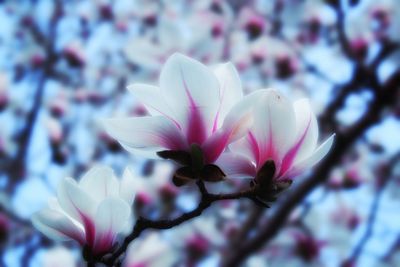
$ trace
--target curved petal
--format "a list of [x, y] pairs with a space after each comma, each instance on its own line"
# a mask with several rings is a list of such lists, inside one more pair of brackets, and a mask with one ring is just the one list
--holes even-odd
[[250, 127], [254, 122], [254, 106], [265, 93], [262, 89], [261, 91], [256, 91], [246, 96], [240, 101], [232, 107], [225, 118], [223, 123], [223, 127], [224, 131], [229, 132], [230, 136], [229, 139], [229, 143], [230, 143], [244, 136], [248, 131]]
[[228, 133], [221, 130], [216, 132], [213, 135], [207, 139], [202, 146], [202, 151], [203, 151], [206, 162], [207, 163], [213, 163], [221, 154], [225, 149], [228, 144], [229, 137], [229, 133]]
[[162, 70], [160, 76], [160, 87], [163, 95], [169, 106], [174, 108], [176, 118], [186, 134], [188, 142], [193, 143], [202, 144], [206, 137], [211, 133], [214, 119], [216, 115], [219, 104], [219, 85], [215, 76], [210, 69], [199, 62], [177, 53], [169, 57]]
[[254, 164], [246, 157], [238, 154], [228, 153], [224, 153], [220, 156], [216, 162], [216, 165], [220, 167], [225, 174], [226, 174], [228, 178], [251, 178], [255, 177], [256, 173], [256, 169]]
[[136, 194], [136, 189], [134, 185], [136, 184], [134, 180], [135, 178], [132, 172], [129, 168], [125, 168], [122, 179], [120, 185], [119, 196], [124, 200], [130, 205], [132, 205]]
[[232, 63], [226, 63], [224, 64], [220, 64], [215, 67], [213, 71], [219, 83], [219, 108], [213, 124], [213, 131], [216, 131], [222, 124], [223, 120], [233, 106], [241, 100], [243, 96], [243, 92], [240, 77]]
[[230, 144], [229, 147], [230, 151], [235, 154], [239, 154], [248, 158], [252, 160], [255, 164], [258, 162], [259, 154], [258, 144], [256, 142], [254, 138], [254, 135], [249, 131], [245, 137], [238, 140]]
[[333, 134], [317, 148], [311, 156], [298, 162], [295, 162], [293, 168], [289, 170], [286, 176], [294, 176], [311, 167], [320, 161], [329, 151], [332, 145], [334, 140], [335, 134]]
[[294, 102], [294, 108], [296, 116], [296, 123], [297, 133], [296, 142], [301, 142], [299, 149], [296, 156], [296, 160], [299, 160], [309, 155], [316, 149], [318, 138], [318, 125], [316, 117], [311, 108], [310, 103], [308, 99], [301, 99]]
[[174, 120], [174, 115], [172, 110], [167, 104], [161, 95], [161, 91], [159, 87], [143, 84], [134, 84], [128, 86], [128, 90], [136, 97], [137, 97], [140, 102], [145, 105], [151, 115], [154, 116], [162, 115], [170, 119], [179, 125], [175, 119]]
[[315, 115], [312, 111], [308, 99], [300, 99], [294, 103], [294, 108], [296, 117], [296, 121], [297, 135], [294, 143], [290, 150], [286, 154], [283, 159], [281, 168], [280, 173], [282, 174], [289, 170], [294, 162], [303, 159], [311, 154], [315, 149], [317, 144], [318, 136], [318, 128], [317, 121]]
[[70, 219], [60, 212], [52, 209], [46, 208], [34, 214], [31, 219], [34, 226], [41, 232], [47, 236], [52, 239], [63, 241], [73, 239], [77, 241], [82, 245], [85, 243], [84, 234], [83, 230], [73, 223]]
[[100, 253], [108, 251], [112, 246], [115, 240], [117, 234], [124, 230], [125, 225], [127, 224], [131, 214], [131, 208], [126, 202], [118, 198], [110, 197], [103, 200], [100, 204], [97, 210], [95, 217], [95, 240], [93, 249], [95, 253]]
[[106, 166], [102, 166], [98, 165], [98, 166], [93, 167], [80, 179], [79, 186], [97, 202], [101, 201], [105, 198], [109, 196], [118, 196], [119, 188], [119, 183], [117, 179], [114, 174], [114, 171], [110, 168]]
[[92, 244], [94, 237], [94, 227], [93, 216], [95, 212], [96, 208], [96, 204], [94, 200], [84, 191], [79, 187], [75, 180], [71, 178], [64, 178], [61, 182], [58, 188], [57, 194], [59, 203], [62, 209], [69, 215], [74, 219], [83, 224], [84, 228], [85, 228], [86, 240], [88, 244]]
[[279, 170], [280, 164], [283, 157], [294, 142], [296, 128], [295, 115], [292, 103], [282, 95], [280, 95], [277, 91], [270, 89], [262, 90], [264, 94], [256, 105], [254, 112], [254, 123], [252, 129], [253, 134], [258, 146], [260, 156], [257, 165], [260, 166], [268, 159], [273, 159]]
[[187, 148], [185, 141], [180, 130], [169, 120], [161, 116], [157, 116], [153, 117], [145, 117], [123, 118], [104, 119], [103, 124], [107, 132], [113, 137], [126, 146], [138, 149], [141, 148], [165, 148], [173, 150], [182, 150]]

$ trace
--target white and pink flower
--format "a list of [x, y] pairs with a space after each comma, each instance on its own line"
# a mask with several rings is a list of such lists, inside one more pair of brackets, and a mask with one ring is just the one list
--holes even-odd
[[109, 167], [97, 166], [88, 171], [78, 183], [73, 178], [66, 178], [61, 181], [57, 191], [57, 199], [52, 199], [49, 203], [48, 207], [34, 214], [32, 218], [32, 222], [37, 229], [50, 238], [58, 240], [68, 240], [72, 239], [77, 241], [83, 246], [88, 246], [94, 254], [101, 254], [110, 250], [115, 243], [117, 235], [125, 231], [127, 227], [131, 226], [133, 219], [131, 208], [134, 196], [134, 192], [129, 187], [125, 186], [126, 181], [130, 175], [128, 169], [124, 174], [122, 181], [118, 181], [113, 172]]
[[141, 84], [135, 84], [127, 87], [148, 109], [152, 116], [125, 118], [114, 118], [104, 120], [106, 131], [120, 142], [127, 150], [135, 152], [139, 150], [154, 152], [165, 150], [180, 151], [190, 151], [191, 145], [196, 144], [201, 148], [206, 163], [213, 163], [220, 155], [228, 144], [236, 140], [244, 135], [251, 122], [251, 117], [247, 107], [252, 104], [248, 102], [241, 102], [243, 95], [241, 84], [238, 74], [232, 64], [228, 63], [219, 65], [214, 68], [209, 68], [194, 60], [180, 54], [176, 53], [167, 60], [161, 72], [160, 77], [159, 87]]
[[247, 133], [246, 137], [230, 145], [230, 152], [225, 153], [218, 159], [217, 163], [228, 176], [235, 177], [255, 177], [259, 171], [267, 161], [272, 160], [275, 165], [275, 173], [273, 179], [276, 181], [283, 181], [294, 177], [315, 164], [327, 154], [333, 142], [334, 135], [330, 136], [323, 144], [317, 147], [318, 133], [318, 126], [316, 118], [307, 99], [301, 99], [292, 103], [285, 97], [273, 89], [267, 89], [257, 91], [248, 96], [253, 98], [254, 110], [254, 124]]

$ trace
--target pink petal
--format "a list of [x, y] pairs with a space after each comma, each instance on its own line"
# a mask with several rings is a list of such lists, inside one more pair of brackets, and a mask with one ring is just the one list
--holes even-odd
[[256, 173], [256, 169], [254, 164], [252, 163], [250, 159], [242, 155], [230, 153], [224, 153], [220, 156], [216, 162], [216, 166], [217, 164], [227, 176], [229, 178], [251, 178], [255, 177]]
[[103, 120], [103, 124], [107, 132], [125, 146], [137, 149], [157, 148], [158, 150], [163, 149], [179, 150], [186, 149], [187, 145], [181, 132], [173, 122], [162, 116], [157, 116], [153, 117], [144, 117], [113, 119], [107, 119]]
[[119, 233], [123, 231], [124, 227], [128, 224], [131, 213], [131, 208], [126, 202], [121, 199], [113, 197], [109, 197], [99, 204], [95, 217], [95, 240], [94, 244], [93, 249], [95, 253], [102, 253], [108, 251], [112, 246], [115, 241], [115, 238]]
[[63, 241], [71, 239], [78, 241], [81, 245], [85, 244], [84, 233], [81, 228], [80, 228], [75, 224], [66, 216], [60, 212], [52, 209], [47, 208], [35, 213], [32, 217], [32, 222], [35, 227], [44, 234], [50, 238], [57, 240]]
[[172, 108], [168, 106], [162, 95], [159, 87], [143, 84], [134, 84], [129, 86], [128, 85], [128, 90], [143, 104], [145, 105], [149, 112], [153, 116], [157, 116], [162, 115], [168, 118], [176, 124], [178, 128], [180, 128], [179, 123], [175, 120], [175, 115]]
[[213, 69], [214, 73], [218, 80], [219, 84], [219, 106], [218, 111], [213, 123], [213, 132], [220, 128], [225, 117], [234, 105], [240, 101], [243, 96], [243, 92], [240, 77], [232, 63], [227, 63], [223, 64], [220, 64]]
[[276, 91], [271, 89], [266, 90], [262, 90], [264, 94], [256, 105], [254, 113], [254, 124], [252, 128], [252, 132], [254, 136], [255, 141], [258, 146], [260, 155], [257, 165], [261, 166], [266, 160], [273, 159], [279, 170], [282, 159], [294, 142], [296, 128], [294, 111], [292, 103]]
[[288, 152], [283, 159], [281, 168], [278, 177], [290, 169], [295, 160], [298, 160], [312, 153], [315, 149], [317, 143], [318, 135], [318, 128], [316, 118], [312, 111], [308, 99], [302, 99], [294, 102], [294, 107], [296, 115], [297, 136], [295, 142], [292, 148]]
[[333, 134], [325, 141], [307, 158], [297, 162], [295, 162], [293, 167], [284, 175], [288, 177], [289, 177], [297, 175], [306, 170], [310, 168], [314, 165], [318, 163], [329, 151], [333, 143], [335, 134]]
[[94, 200], [84, 191], [79, 187], [75, 180], [71, 178], [64, 178], [58, 188], [58, 197], [59, 203], [62, 209], [70, 216], [79, 222], [83, 224], [84, 228], [85, 228], [86, 240], [89, 245], [94, 241], [94, 228], [92, 219], [94, 214], [96, 205]]
[[177, 120], [186, 134], [188, 142], [201, 144], [212, 131], [213, 122], [218, 110], [219, 102], [219, 85], [215, 76], [208, 67], [194, 60], [180, 54], [173, 54], [166, 62], [160, 74], [160, 88], [165, 100], [169, 106], [173, 108], [176, 115]]

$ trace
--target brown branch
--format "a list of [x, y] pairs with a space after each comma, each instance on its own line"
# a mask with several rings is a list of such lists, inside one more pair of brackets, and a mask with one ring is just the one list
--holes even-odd
[[134, 226], [132, 231], [124, 240], [120, 247], [112, 253], [103, 257], [97, 258], [93, 257], [86, 247], [83, 252], [84, 257], [88, 262], [88, 266], [94, 266], [98, 262], [104, 263], [108, 266], [114, 266], [118, 265], [119, 259], [126, 251], [130, 243], [141, 235], [141, 233], [147, 229], [156, 229], [163, 230], [172, 228], [192, 219], [201, 215], [204, 210], [210, 207], [213, 202], [224, 200], [230, 200], [243, 198], [247, 198], [253, 200], [255, 193], [255, 187], [240, 192], [223, 194], [213, 194], [208, 192], [203, 182], [200, 180], [196, 183], [201, 195], [201, 199], [197, 207], [192, 211], [184, 213], [178, 217], [172, 219], [156, 220], [152, 220], [141, 217], [139, 217]]
[[389, 181], [392, 176], [393, 169], [400, 158], [400, 152], [390, 159], [388, 163], [384, 166], [382, 172], [380, 176], [381, 180], [378, 182], [378, 186], [376, 190], [370, 207], [369, 212], [368, 218], [366, 224], [366, 229], [363, 235], [355, 246], [350, 256], [345, 262], [351, 264], [355, 264], [358, 258], [361, 254], [363, 252], [364, 248], [369, 240], [373, 234], [373, 227], [376, 221], [377, 215], [384, 190]]
[[[57, 61], [57, 55], [54, 48], [54, 42], [56, 35], [57, 25], [60, 17], [59, 16], [62, 5], [60, 1], [56, 1], [52, 18], [49, 23], [50, 29], [49, 36], [46, 42], [40, 38], [37, 40], [42, 42], [48, 56], [44, 64], [41, 75], [38, 82], [32, 106], [27, 116], [25, 125], [18, 135], [18, 141], [19, 145], [15, 156], [8, 166], [7, 171], [9, 175], [8, 188], [12, 193], [18, 183], [25, 175], [26, 157], [32, 134], [42, 103], [47, 77], [51, 74], [53, 67]], [[30, 30], [35, 30], [37, 27], [31, 27]], [[32, 34], [37, 35], [38, 33], [34, 31]]]

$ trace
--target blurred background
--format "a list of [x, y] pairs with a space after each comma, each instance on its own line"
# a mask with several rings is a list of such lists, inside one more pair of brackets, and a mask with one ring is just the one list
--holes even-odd
[[268, 267], [272, 266], [385, 267], [400, 266], [400, 29], [400, 2], [395, 0], [252, 0], [192, 0], [131, 0], [55, 1], [48, 0], [0, 1], [0, 266], [29, 266], [60, 267], [85, 266], [77, 243], [56, 243], [43, 236], [31, 226], [30, 217], [32, 213], [44, 207], [50, 197], [54, 196], [59, 180], [66, 176], [78, 178], [95, 163], [104, 163], [113, 167], [119, 176], [127, 165], [137, 177], [135, 209], [137, 213], [152, 218], [166, 218], [175, 216], [196, 206], [198, 196], [194, 187], [175, 188], [169, 180], [174, 166], [164, 161], [151, 161], [127, 153], [103, 131], [98, 122], [99, 118], [121, 115], [142, 116], [147, 112], [126, 89], [127, 84], [136, 82], [157, 84], [160, 70], [167, 57], [177, 50], [209, 65], [229, 61], [233, 62], [238, 70], [246, 93], [265, 87], [274, 87], [293, 99], [308, 96], [319, 119], [320, 141], [335, 131], [337, 138], [330, 155], [312, 171], [296, 179], [292, 186], [267, 211], [246, 200], [225, 201], [213, 205], [199, 218], [167, 231], [147, 231], [130, 246], [123, 267], [218, 266]]

